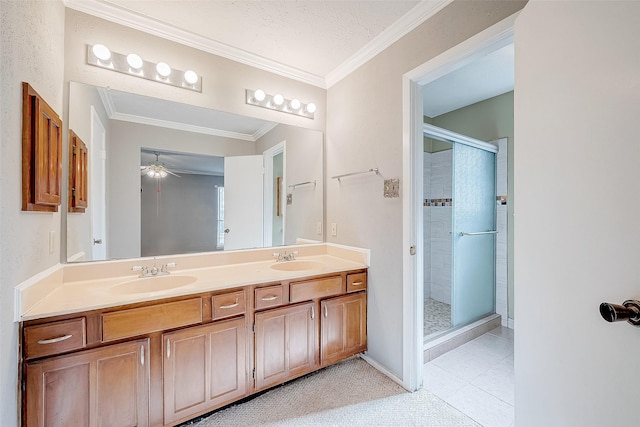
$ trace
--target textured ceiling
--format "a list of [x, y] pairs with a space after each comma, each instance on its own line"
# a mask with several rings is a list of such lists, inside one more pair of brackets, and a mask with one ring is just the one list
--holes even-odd
[[367, 0], [361, 1], [341, 0], [253, 1], [241, 0], [185, 0], [181, 1], [169, 0], [142, 1], [138, 0], [100, 0], [122, 8], [137, 13], [225, 44], [319, 76], [325, 76], [351, 57], [420, 2], [415, 0]]

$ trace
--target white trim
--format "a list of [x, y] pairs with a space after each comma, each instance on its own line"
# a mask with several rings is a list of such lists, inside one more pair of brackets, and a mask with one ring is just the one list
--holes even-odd
[[[395, 375], [389, 371], [376, 361], [365, 354], [357, 355], [374, 368], [401, 386], [404, 387], [402, 380]], [[408, 390], [411, 391], [413, 390]]]
[[[423, 156], [419, 154], [424, 150], [422, 144], [412, 144], [413, 140], [422, 139], [422, 99], [419, 85], [403, 77], [403, 127], [404, 131], [403, 140], [403, 179], [406, 184], [402, 186], [403, 214], [403, 373], [403, 387], [411, 391], [416, 391], [422, 387], [423, 356], [422, 352], [423, 322], [417, 320], [423, 318], [423, 298], [424, 290], [422, 285], [424, 272], [422, 268], [423, 238], [422, 203], [413, 202], [423, 198], [423, 182], [414, 178], [418, 173], [422, 176], [423, 162]], [[415, 253], [411, 254], [410, 249], [413, 245]]]
[[480, 149], [494, 153], [498, 153], [498, 146], [490, 142], [486, 142], [467, 136], [425, 123], [422, 127], [424, 135], [447, 141], [447, 142], [458, 143]]
[[[422, 218], [415, 211], [422, 206], [422, 193], [417, 193], [417, 188], [422, 186], [422, 171], [416, 172], [417, 159], [415, 153], [422, 150], [423, 142], [422, 124], [423, 120], [422, 105], [419, 86], [434, 80], [476, 59], [513, 42], [515, 20], [519, 14], [517, 12], [403, 75], [403, 175], [405, 182], [403, 194], [403, 248], [408, 249], [417, 238], [410, 232], [422, 226]], [[423, 268], [421, 254], [412, 261], [408, 253], [403, 252], [403, 383], [409, 385], [419, 384], [422, 380], [423, 336], [416, 336], [415, 329], [422, 329], [422, 318], [423, 302], [422, 298], [423, 292], [423, 285], [417, 281], [417, 276]]]
[[325, 79], [327, 88], [329, 88], [383, 51], [404, 36], [448, 5], [454, 0], [423, 1], [423, 0], [399, 19], [359, 50], [347, 60], [326, 75]]
[[86, 256], [84, 251], [80, 251], [75, 254], [68, 257], [67, 260], [68, 263], [73, 262], [81, 262], [86, 260]]
[[[273, 201], [274, 197], [273, 184], [273, 158], [277, 155], [283, 153], [283, 167], [286, 163], [286, 142], [284, 140], [263, 152], [263, 165], [264, 169], [263, 190], [264, 199], [263, 204], [263, 242], [264, 246], [273, 246]], [[283, 233], [285, 229], [285, 217], [286, 209], [282, 209], [283, 225]], [[282, 187], [286, 189], [286, 176], [283, 171]], [[280, 242], [275, 245], [280, 247], [285, 242]]]
[[280, 123], [274, 122], [269, 122], [251, 134], [229, 131], [177, 122], [117, 112], [114, 105], [108, 89], [99, 87], [96, 89], [102, 101], [108, 116], [110, 119], [166, 128], [209, 135], [242, 140], [254, 142], [276, 127]]
[[233, 47], [209, 38], [184, 30], [149, 17], [112, 4], [95, 0], [63, 0], [65, 6], [69, 8], [166, 39], [244, 64], [318, 87], [325, 88], [325, 79], [320, 76], [294, 68], [249, 52]]
[[515, 330], [515, 320], [511, 318], [508, 318], [508, 328], [511, 329]]
[[95, 0], [63, 0], [65, 7], [85, 13], [131, 28], [141, 31], [250, 66], [295, 80], [325, 89], [332, 86], [364, 64], [451, 3], [454, 0], [423, 0], [398, 20], [360, 49], [348, 59], [325, 76], [321, 76], [295, 68], [194, 33], [112, 4]]

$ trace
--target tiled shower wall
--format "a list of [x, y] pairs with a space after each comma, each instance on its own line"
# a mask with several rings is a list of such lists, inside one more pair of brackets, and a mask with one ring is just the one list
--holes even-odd
[[[452, 223], [452, 149], [435, 153], [423, 153], [423, 196], [425, 203], [423, 209], [424, 257], [424, 297], [451, 304], [451, 283], [452, 241], [451, 237]], [[496, 159], [496, 192], [497, 196], [496, 225], [498, 231], [496, 243], [496, 313], [502, 316], [503, 324], [506, 325], [508, 320], [507, 291], [507, 150], [507, 139], [504, 138], [493, 142], [498, 144], [499, 150]]]
[[425, 296], [447, 304], [451, 304], [451, 284], [452, 240], [451, 236], [452, 224], [452, 150], [447, 150], [434, 153], [424, 153], [424, 194], [425, 204], [423, 208], [425, 257], [424, 262], [424, 290]]

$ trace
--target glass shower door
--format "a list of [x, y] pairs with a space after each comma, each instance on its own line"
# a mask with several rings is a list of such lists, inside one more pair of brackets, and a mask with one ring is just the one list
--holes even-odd
[[495, 210], [496, 206], [495, 191], [495, 153], [455, 142], [453, 150], [453, 221], [452, 238], [453, 244], [452, 311], [452, 323], [454, 327], [471, 322], [495, 311]]

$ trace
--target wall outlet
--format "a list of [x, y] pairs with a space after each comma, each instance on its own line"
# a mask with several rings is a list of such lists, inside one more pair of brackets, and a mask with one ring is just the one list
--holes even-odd
[[322, 235], [322, 222], [317, 222], [316, 229], [316, 234], [318, 235]]
[[335, 223], [331, 223], [331, 236], [337, 236], [337, 224]]
[[55, 231], [49, 231], [48, 235], [49, 243], [49, 254], [53, 254], [55, 250]]

